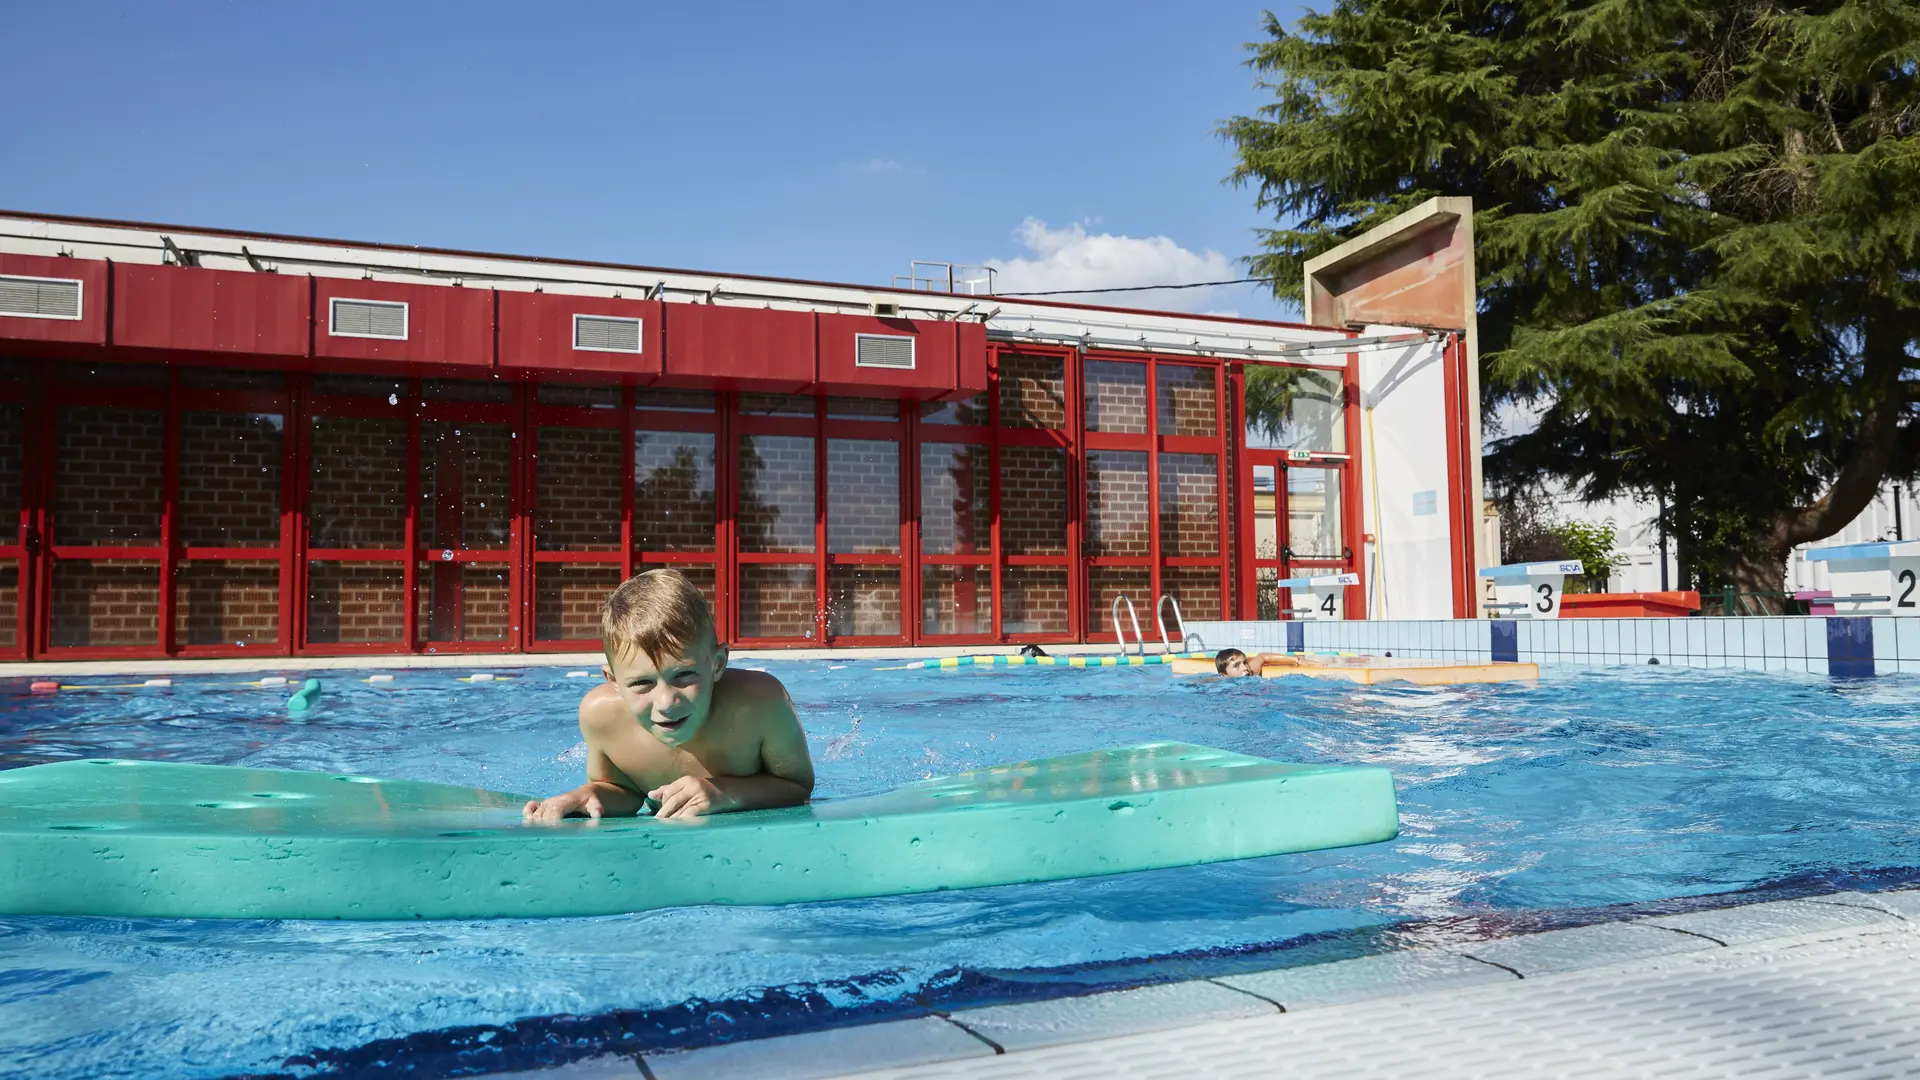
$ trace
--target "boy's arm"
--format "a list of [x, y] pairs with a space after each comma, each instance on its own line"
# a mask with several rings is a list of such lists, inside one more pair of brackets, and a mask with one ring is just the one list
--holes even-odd
[[784, 687], [756, 706], [755, 725], [761, 734], [761, 772], [747, 776], [685, 777], [648, 794], [660, 801], [657, 817], [689, 817], [701, 814], [800, 805], [808, 800], [814, 785], [814, 774], [804, 734]]
[[594, 819], [604, 816], [634, 816], [644, 804], [644, 799], [636, 784], [615, 765], [600, 747], [594, 716], [594, 699], [590, 697], [582, 701], [579, 717], [580, 729], [587, 746], [587, 782], [579, 787], [543, 800], [530, 801], [523, 809], [523, 820], [530, 822], [555, 823], [569, 816], [582, 815]]

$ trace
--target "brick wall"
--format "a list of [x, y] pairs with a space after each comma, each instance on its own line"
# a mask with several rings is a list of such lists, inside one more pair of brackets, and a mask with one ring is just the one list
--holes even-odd
[[902, 501], [900, 487], [900, 449], [898, 441], [827, 439], [827, 528], [828, 552], [842, 554], [891, 554], [899, 552]]
[[279, 626], [279, 564], [261, 561], [196, 561], [183, 563], [176, 568], [173, 621], [174, 642], [183, 645], [226, 645], [271, 646], [276, 642]]
[[991, 590], [991, 568], [986, 566], [923, 566], [921, 584], [923, 634], [988, 634], [991, 630], [992, 599]]
[[159, 642], [159, 563], [151, 561], [102, 560], [98, 561], [59, 561], [53, 568], [51, 644], [56, 647], [158, 646]]
[[810, 566], [763, 564], [746, 564], [739, 567], [739, 617], [740, 633], [743, 638], [788, 637], [812, 637], [814, 632], [815, 596], [814, 568]]
[[1064, 429], [1066, 425], [1064, 358], [1003, 353], [999, 359], [1000, 422], [1003, 427], [1020, 428]]
[[310, 492], [308, 502], [310, 546], [326, 548], [398, 548], [404, 545], [404, 531], [408, 424], [404, 420], [317, 416], [312, 421]]
[[620, 387], [611, 385], [543, 382], [538, 384], [535, 394], [537, 403], [544, 405], [587, 407], [618, 408], [622, 403], [622, 391]]
[[815, 441], [808, 437], [751, 435], [741, 437], [738, 463], [739, 489], [738, 531], [740, 551], [802, 553], [814, 551], [815, 487]]
[[24, 415], [22, 407], [16, 404], [0, 404], [0, 544], [11, 544], [18, 541], [18, 526], [23, 495]]
[[307, 638], [313, 643], [391, 643], [404, 641], [404, 580], [402, 567], [396, 563], [348, 563], [329, 561], [311, 561], [308, 573]]
[[164, 489], [164, 415], [161, 411], [86, 406], [62, 408], [59, 412], [55, 461], [54, 543], [67, 545], [135, 545], [158, 544]]
[[1135, 451], [1094, 450], [1088, 452], [1087, 535], [1084, 547], [1088, 556], [1145, 556], [1150, 554], [1149, 533], [1147, 453]]
[[19, 563], [14, 560], [0, 560], [0, 648], [12, 648], [18, 645], [17, 622], [19, 615]]
[[606, 596], [621, 583], [621, 571], [618, 565], [575, 564], [542, 564], [535, 567], [535, 637], [542, 641], [590, 639], [598, 642], [600, 632], [600, 608]]
[[897, 421], [901, 414], [901, 403], [895, 399], [845, 396], [829, 396], [826, 400], [826, 414], [829, 419], [845, 419], [879, 421]]
[[[1163, 567], [1161, 574], [1161, 592], [1174, 597], [1179, 606], [1182, 619], [1186, 623], [1224, 618], [1218, 569], [1202, 567]], [[1171, 622], [1168, 627], [1169, 636], [1177, 632]]]
[[835, 637], [864, 636], [897, 636], [904, 633], [902, 622], [900, 569], [895, 567], [861, 566], [832, 566], [828, 572], [828, 632]]
[[[1148, 567], [1095, 566], [1088, 568], [1089, 614], [1090, 630], [1112, 633], [1112, 605], [1117, 596], [1125, 596], [1129, 598], [1140, 621], [1143, 633], [1157, 639], [1157, 632], [1153, 627], [1152, 606], [1155, 600], [1151, 590], [1151, 573]], [[1126, 605], [1122, 603], [1120, 613], [1121, 623], [1129, 639], [1133, 636], [1133, 624], [1127, 615]]]
[[921, 551], [928, 554], [990, 554], [991, 501], [990, 496], [991, 473], [989, 448], [984, 445], [937, 443], [920, 444], [920, 479]]
[[1218, 434], [1217, 395], [1217, 369], [1163, 363], [1158, 365], [1155, 373], [1158, 433], [1162, 435], [1212, 437]]
[[624, 433], [617, 429], [579, 428], [544, 426], [539, 430], [536, 448], [536, 505], [534, 531], [538, 551], [619, 551], [621, 534]]
[[504, 566], [439, 562], [419, 566], [417, 576], [416, 638], [422, 642], [453, 641], [501, 641], [510, 637], [511, 611], [508, 570]]
[[511, 425], [430, 421], [421, 423], [419, 543], [429, 549], [505, 550], [511, 543], [511, 477], [515, 441]]
[[714, 470], [715, 436], [707, 433], [675, 433], [635, 431], [633, 527], [634, 546], [637, 551], [714, 551], [717, 531]]
[[945, 425], [987, 425], [990, 421], [988, 393], [982, 392], [959, 400], [921, 403], [919, 415], [922, 423]]
[[1216, 455], [1206, 454], [1160, 453], [1159, 458], [1159, 527], [1162, 557], [1211, 557], [1219, 554], [1219, 487]]
[[812, 417], [817, 415], [816, 398], [805, 395], [791, 395], [751, 392], [738, 394], [737, 405], [739, 413], [747, 415], [774, 415]]
[[1007, 566], [1002, 574], [1003, 631], [1008, 634], [1065, 633], [1069, 628], [1068, 580], [1067, 567], [1029, 566]]
[[286, 377], [282, 372], [234, 368], [201, 368], [190, 367], [181, 369], [181, 384], [187, 388], [246, 390], [278, 393], [285, 391]]
[[1005, 446], [1000, 449], [1001, 503], [1001, 536], [1004, 553], [1011, 555], [1066, 555], [1066, 530], [1068, 515], [1066, 452], [1054, 448]]
[[1091, 432], [1147, 434], [1146, 367], [1145, 363], [1087, 360], [1084, 367], [1086, 426]]
[[228, 412], [188, 412], [181, 415], [179, 452], [178, 541], [189, 546], [279, 546], [283, 445], [281, 416]]

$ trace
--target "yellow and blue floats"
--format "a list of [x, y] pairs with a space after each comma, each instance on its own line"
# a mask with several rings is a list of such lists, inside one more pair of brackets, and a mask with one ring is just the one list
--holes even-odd
[[1134, 655], [1068, 656], [1063, 657], [983, 654], [934, 658], [876, 669], [882, 671], [922, 669], [949, 669], [972, 666], [1063, 666], [1077, 668], [1143, 666], [1166, 664], [1185, 659], [1211, 659], [1211, 653], [1173, 653], [1169, 654]]

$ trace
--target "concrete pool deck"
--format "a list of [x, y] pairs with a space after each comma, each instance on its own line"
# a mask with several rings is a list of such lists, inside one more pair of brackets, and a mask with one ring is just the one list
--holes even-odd
[[1851, 892], [1620, 921], [1310, 965], [948, 1013], [680, 1051], [591, 1059], [551, 1069], [493, 1075], [538, 1080], [787, 1078], [791, 1080], [1071, 1080], [1116, 1077], [1220, 1076], [1701, 1077], [1920, 1076], [1920, 890]]

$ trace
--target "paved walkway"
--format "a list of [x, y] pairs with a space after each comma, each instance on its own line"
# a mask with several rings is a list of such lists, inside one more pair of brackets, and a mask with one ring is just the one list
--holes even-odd
[[1747, 1077], [1920, 1077], [1920, 890], [1871, 894], [1849, 893], [1597, 925], [1440, 949], [1422, 949], [1327, 964], [1016, 1005], [633, 1058], [604, 1058], [517, 1076], [532, 1080], [811, 1078], [858, 1080], [1090, 1080], [1180, 1077]]

